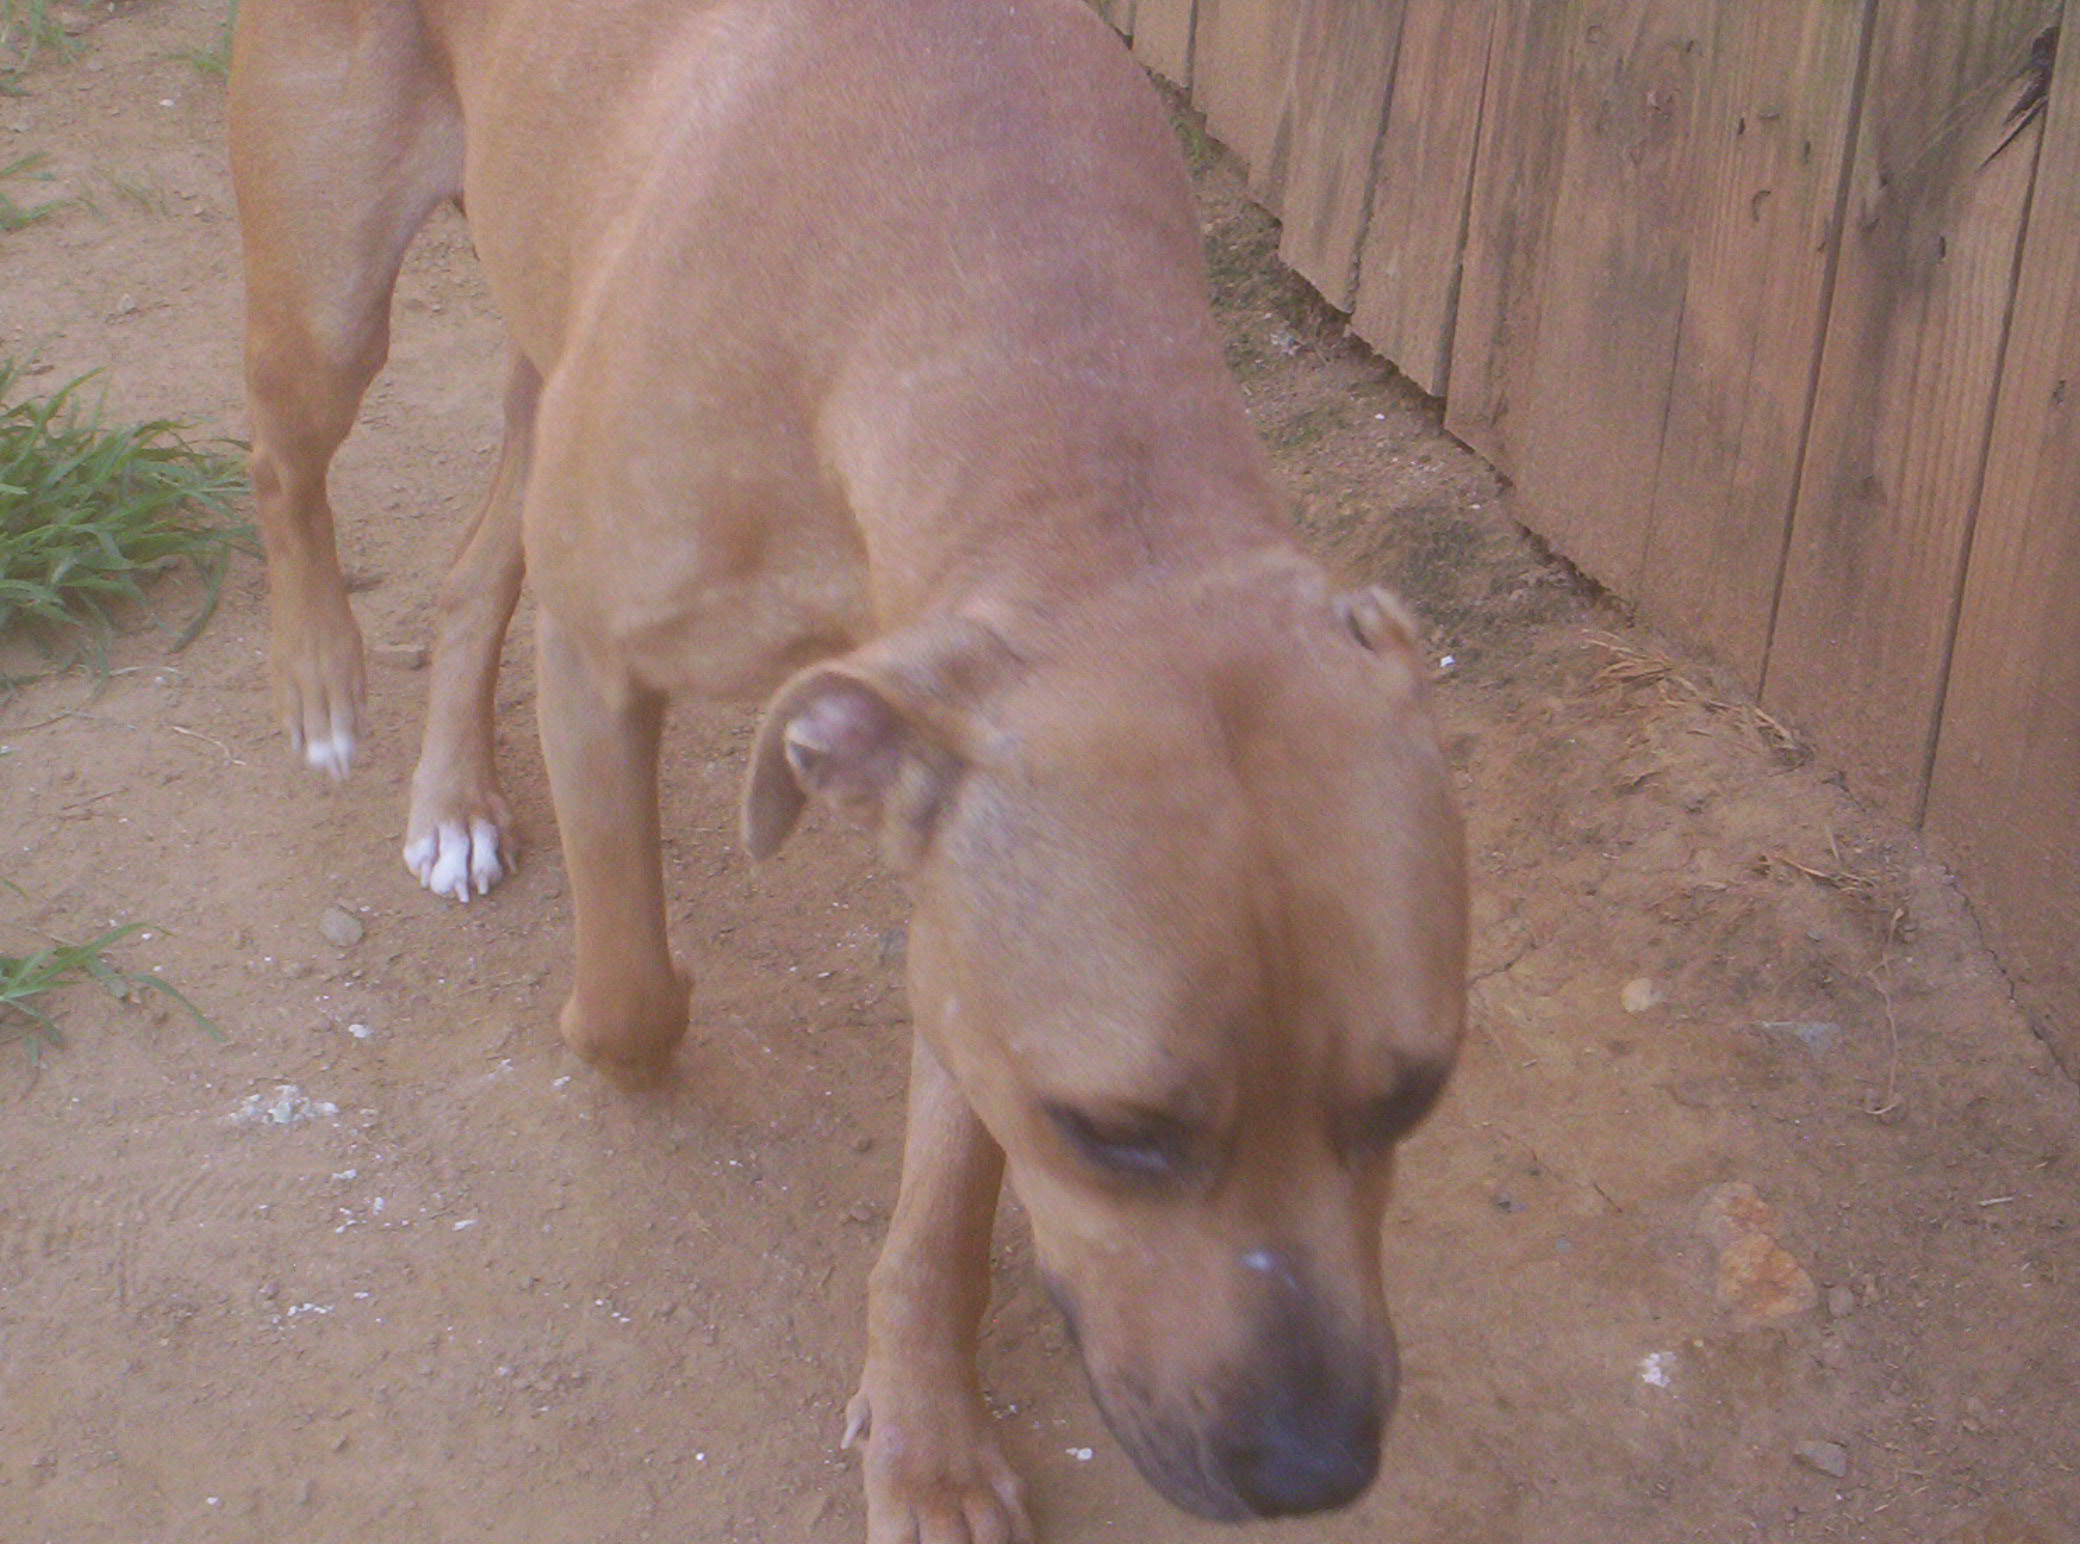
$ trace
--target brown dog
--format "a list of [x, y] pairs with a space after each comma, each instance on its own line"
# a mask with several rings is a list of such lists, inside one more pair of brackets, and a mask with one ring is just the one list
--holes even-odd
[[1453, 1058], [1462, 1012], [1464, 904], [1460, 841], [1406, 618], [1378, 591], [1339, 595], [1295, 546], [1208, 321], [1193, 203], [1159, 103], [1105, 27], [1073, 0], [244, 0], [233, 69], [233, 150], [248, 275], [253, 468], [273, 587], [273, 664], [288, 732], [310, 763], [343, 774], [360, 731], [362, 655], [335, 556], [325, 474], [386, 351], [389, 295], [405, 245], [434, 204], [459, 196], [514, 342], [503, 458], [440, 599], [436, 660], [406, 857], [433, 889], [464, 897], [498, 879], [510, 836], [491, 764], [492, 680], [525, 562], [541, 604], [540, 721], [576, 908], [578, 957], [562, 1033], [581, 1054], [635, 1078], [657, 1073], [684, 1030], [688, 987], [667, 953], [654, 779], [661, 714], [671, 693], [775, 695], [750, 766], [744, 829], [754, 855], [773, 851], [811, 798], [861, 812], [914, 886], [910, 989], [917, 1030], [901, 1199], [871, 1286], [869, 1355], [851, 1426], [864, 1435], [874, 1541], [1026, 1538], [1020, 1493], [993, 1440], [973, 1364], [991, 1218], [1006, 1162], [1105, 1415], [1148, 1479], [1182, 1507], [1219, 1519], [1300, 1513], [1348, 1502], [1372, 1479], [1395, 1378], [1378, 1238], [1393, 1145], [1430, 1104]]

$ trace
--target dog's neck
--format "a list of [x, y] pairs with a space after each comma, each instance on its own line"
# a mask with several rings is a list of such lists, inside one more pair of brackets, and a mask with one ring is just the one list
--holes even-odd
[[1034, 363], [1009, 377], [1001, 361], [973, 369], [903, 370], [856, 394], [827, 423], [826, 455], [846, 487], [865, 541], [874, 609], [883, 630], [951, 610], [1060, 613], [1093, 600], [1095, 587], [1112, 590], [1224, 567], [1263, 549], [1294, 550], [1293, 535], [1262, 451], [1217, 355], [1185, 347], [1169, 361], [1136, 360], [1131, 371], [1066, 358]]

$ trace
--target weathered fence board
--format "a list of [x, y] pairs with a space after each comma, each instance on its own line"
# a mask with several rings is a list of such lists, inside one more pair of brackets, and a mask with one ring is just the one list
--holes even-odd
[[1477, 140], [1482, 118], [1495, 0], [1407, 0], [1359, 265], [1352, 328], [1427, 393], [1442, 397], [1446, 391]]
[[2080, 47], [2054, 58], [2063, 0], [1134, 0], [1135, 51], [1180, 83], [1193, 72], [1214, 133], [1248, 160], [1257, 192], [1283, 204], [1283, 255], [1418, 385], [1445, 398], [1446, 425], [1517, 484], [1519, 517], [1648, 618], [1733, 669], [1769, 708], [1808, 734], [1862, 798], [1947, 839], [1996, 941], [2063, 1054], [2080, 1063], [2080, 611], [2080, 343]]
[[2039, 128], [2030, 124], [2010, 140], [2012, 111], [2034, 77], [2031, 43], [2059, 16], [2059, 0], [1880, 0], [1852, 169], [1846, 224], [1777, 622], [1763, 679], [1763, 701], [1848, 767], [1854, 792], [1907, 820], [1920, 812], [1972, 508], [1978, 494]]
[[1375, 163], [1394, 82], [1405, 7], [1403, 0], [1299, 0], [1284, 114], [1287, 128], [1273, 177], [1283, 187], [1281, 257], [1337, 308], [1350, 311], [1356, 295], [1360, 244], [1370, 212]]
[[1945, 704], [1926, 824], [1947, 841], [2011, 974], [2052, 1018], [2044, 1025], [2069, 1067], [2080, 1068], [2080, 259], [2080, 72], [2067, 60], [2053, 83], [2015, 310]]
[[1725, 5], [1717, 10], [1696, 122], [1697, 211], [1691, 230], [1682, 317], [1637, 599], [1643, 616], [1734, 670], [1751, 693], [1758, 690], [1789, 525], [1821, 334], [1868, 7], [1864, 0], [1805, 0], [1793, 4]]
[[1113, 27], [1124, 35], [1131, 37], [1134, 29], [1135, 0], [1090, 0], [1095, 8]]
[[1195, 0], [1134, 0], [1132, 47], [1135, 59], [1180, 87], [1190, 87], [1191, 81]]
[[[1511, 394], [1510, 470], [1520, 484], [1530, 522], [1585, 572], [1625, 594], [1634, 593], [1641, 568], [1686, 284], [1693, 120], [1710, 30], [1710, 0], [1586, 0], [1567, 6], [1566, 63], [1544, 71], [1543, 89], [1560, 101], [1557, 162], [1550, 172], [1553, 208], [1535, 271], [1536, 324], [1527, 359], [1512, 362], [1523, 395]], [[1508, 174], [1493, 162], [1476, 169], [1476, 180]], [[1542, 162], [1550, 151], [1531, 146], [1530, 156]]]
[[1581, 7], [1554, 234], [1541, 284], [1540, 333], [1531, 374], [1523, 475], [1541, 532], [1584, 571], [1627, 596], [1637, 591], [1685, 293], [1695, 114], [1711, 26], [1707, 0], [1628, 0]]
[[1246, 169], [1252, 194], [1275, 213], [1279, 210], [1284, 158], [1276, 153], [1285, 103], [1296, 17], [1291, 0], [1198, 0], [1194, 35], [1192, 92], [1194, 104], [1206, 115], [1208, 131], [1236, 155]]
[[1446, 405], [1445, 427], [1509, 476], [1518, 475], [1521, 412], [1529, 399], [1529, 379], [1539, 327], [1538, 284], [1554, 214], [1564, 115], [1564, 99], [1557, 86], [1569, 67], [1573, 5], [1501, 0], [1494, 16], [1459, 302], [1453, 342], [1453, 377]]

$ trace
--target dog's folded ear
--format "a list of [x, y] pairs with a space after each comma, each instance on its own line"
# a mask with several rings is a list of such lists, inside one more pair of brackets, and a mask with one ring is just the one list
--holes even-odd
[[1394, 647], [1412, 650], [1417, 646], [1419, 630], [1413, 615], [1397, 596], [1377, 585], [1338, 595], [1335, 602], [1337, 615], [1359, 643], [1375, 654]]
[[899, 868], [912, 864], [928, 842], [936, 813], [957, 783], [979, 728], [975, 711], [984, 694], [1016, 665], [1016, 658], [996, 634], [970, 619], [954, 618], [899, 632], [847, 657], [808, 667], [789, 680], [771, 700], [754, 742], [743, 807], [742, 838], [753, 859], [766, 859], [786, 841], [810, 798], [822, 799], [880, 832], [884, 854]]

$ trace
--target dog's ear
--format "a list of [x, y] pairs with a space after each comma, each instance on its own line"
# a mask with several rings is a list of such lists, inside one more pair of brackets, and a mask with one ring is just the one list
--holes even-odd
[[1412, 614], [1398, 597], [1377, 585], [1336, 596], [1335, 607], [1338, 617], [1359, 643], [1375, 654], [1396, 647], [1413, 651], [1418, 645], [1419, 629]]
[[978, 623], [956, 618], [896, 635], [851, 656], [810, 667], [790, 679], [772, 699], [754, 742], [743, 807], [742, 838], [753, 859], [766, 859], [784, 843], [811, 797], [824, 800], [870, 827], [878, 827], [884, 853], [897, 868], [911, 867], [928, 841], [937, 812], [957, 782], [978, 729], [974, 712], [984, 692], [1017, 661], [996, 635]]

